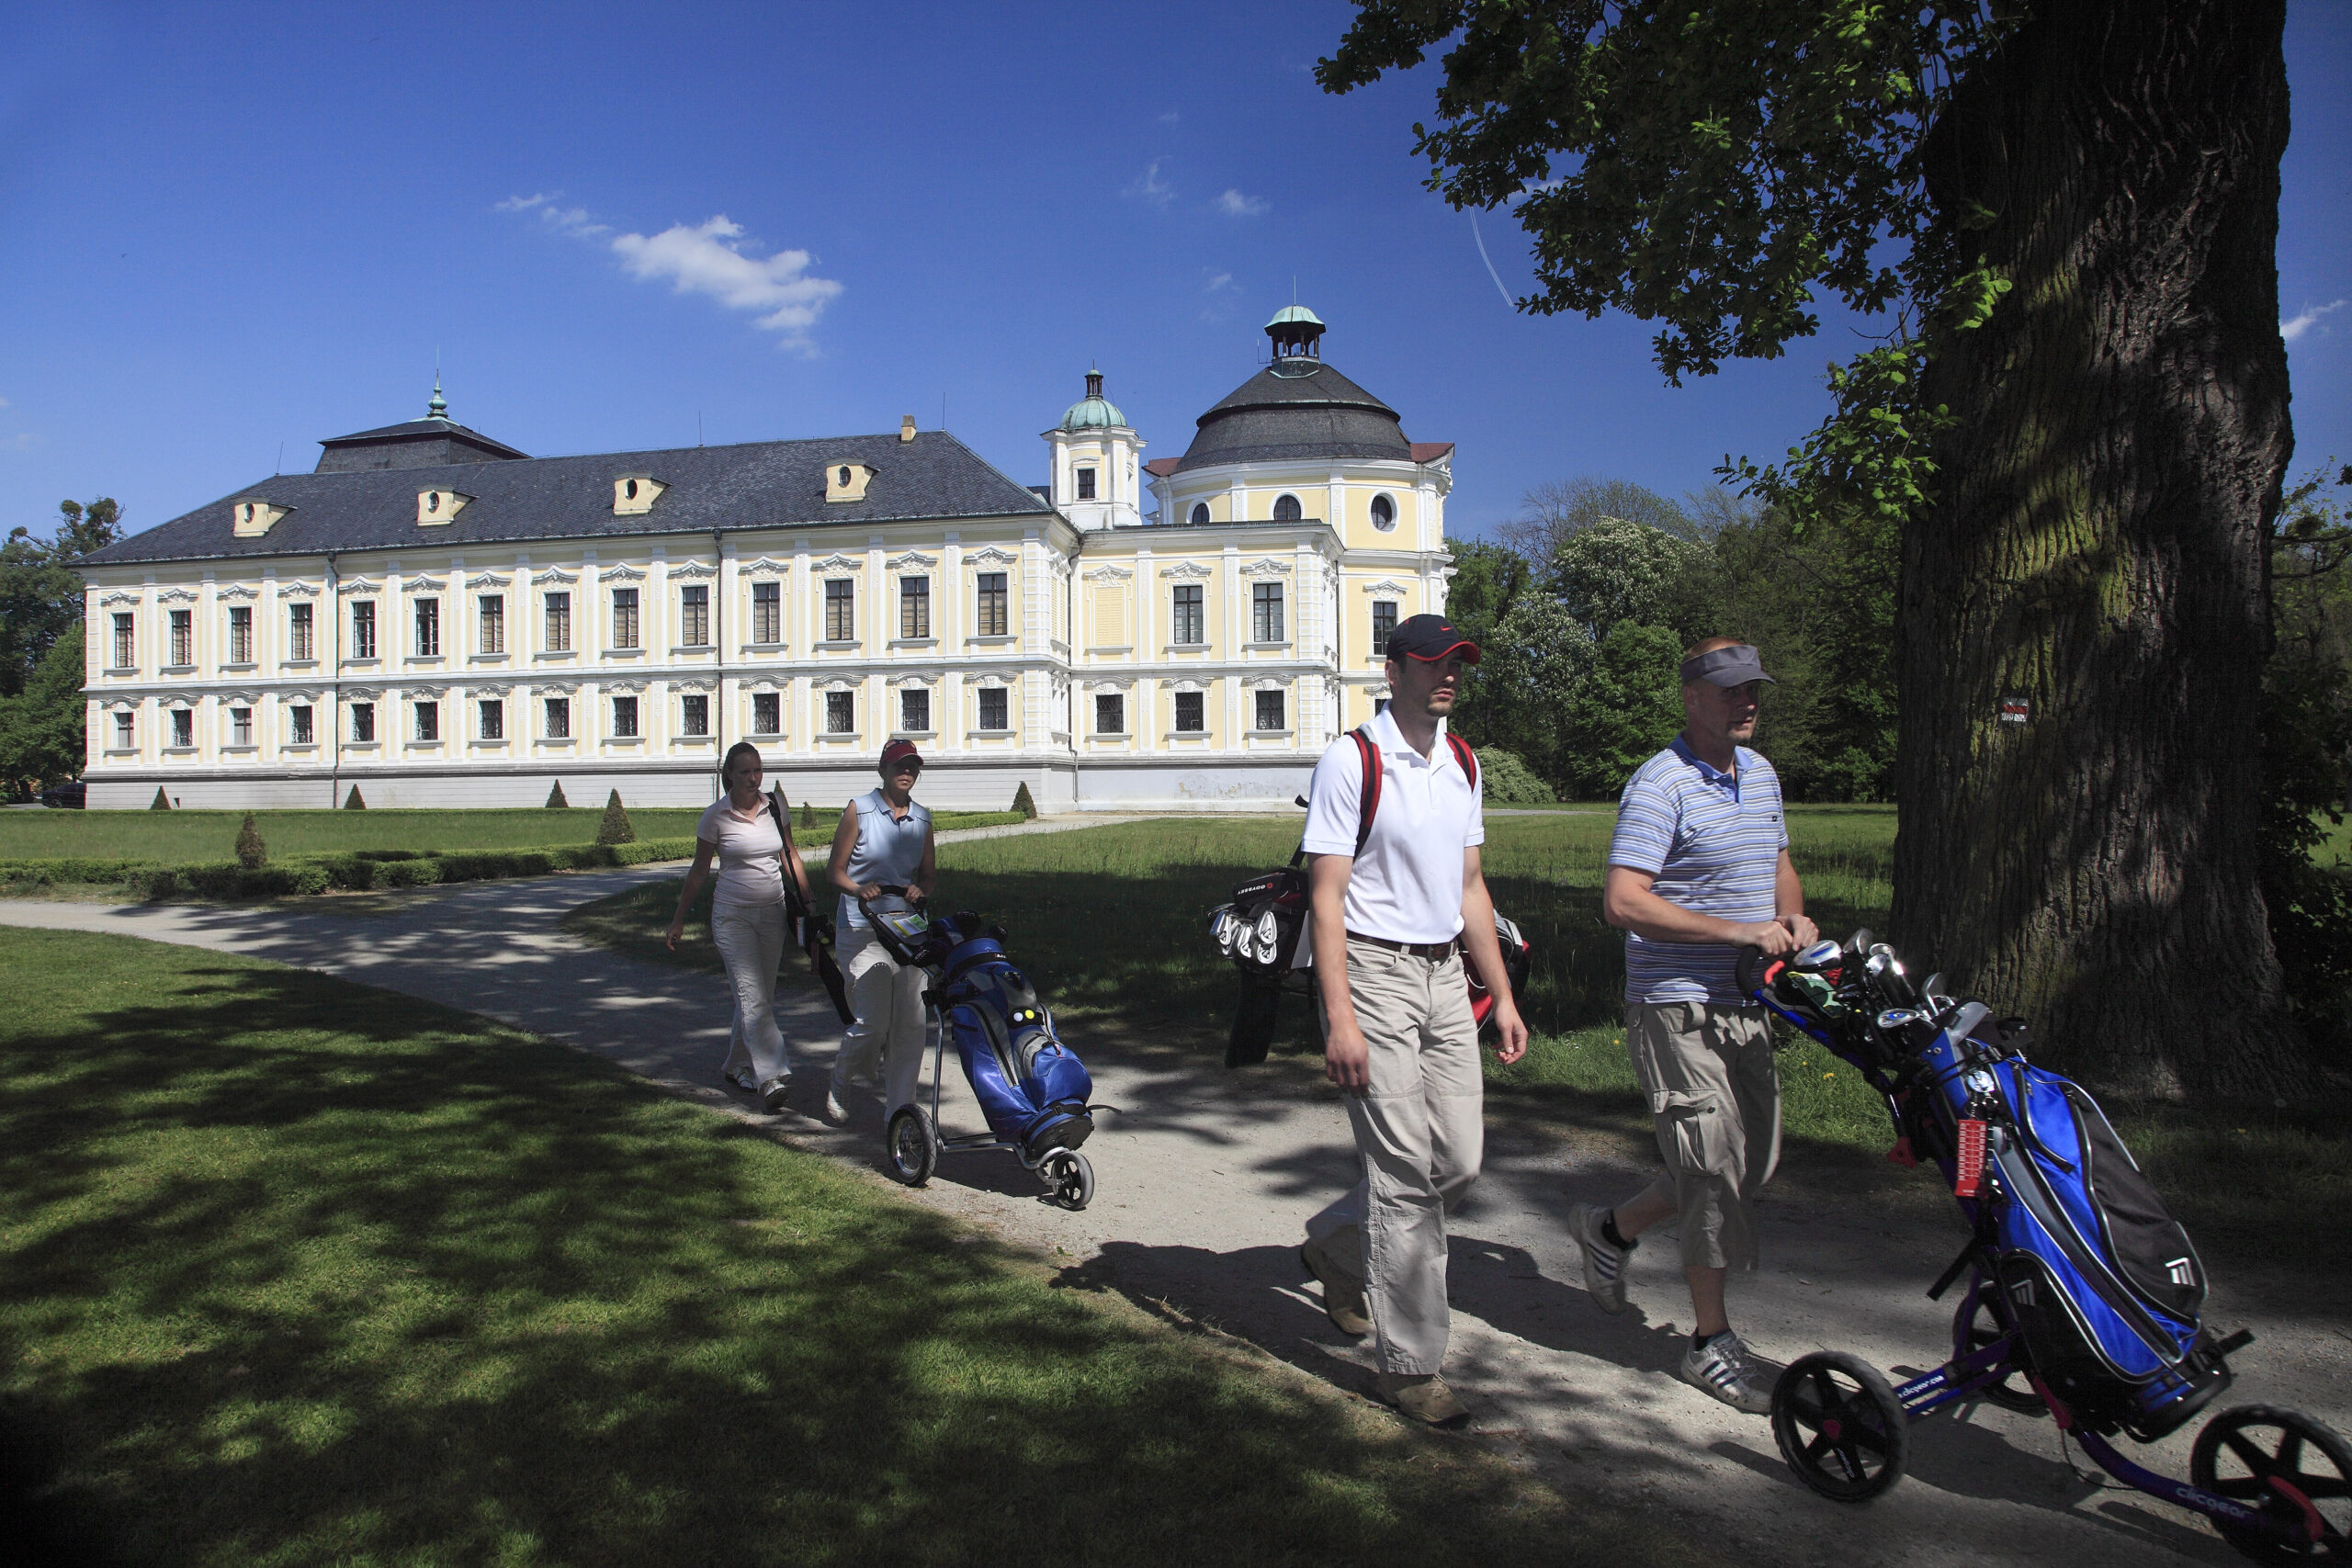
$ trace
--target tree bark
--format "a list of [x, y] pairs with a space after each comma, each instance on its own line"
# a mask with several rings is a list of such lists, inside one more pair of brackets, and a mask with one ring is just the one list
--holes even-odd
[[[1894, 926], [1916, 957], [2035, 1025], [2038, 1056], [2120, 1093], [2283, 1096], [2308, 1084], [2310, 1067], [2285, 1002], [2256, 875], [2260, 678], [2269, 639], [2267, 535], [2292, 447], [2275, 260], [2280, 158], [2289, 133], [2282, 0], [2040, 0], [2033, 18], [1969, 73], [1927, 143], [1929, 188], [1951, 235], [2013, 284], [1986, 324], [1940, 340], [1925, 390], [1958, 420], [1938, 441], [1939, 503], [1905, 541], [1897, 637], [1901, 708]], [[2007, 698], [2025, 700], [2025, 722], [2002, 722]]]

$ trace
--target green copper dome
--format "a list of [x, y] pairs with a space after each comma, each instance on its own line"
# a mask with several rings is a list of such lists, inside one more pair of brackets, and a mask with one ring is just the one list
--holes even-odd
[[1091, 369], [1087, 376], [1087, 396], [1069, 407], [1058, 425], [1061, 430], [1078, 430], [1094, 428], [1125, 427], [1126, 423], [1120, 410], [1102, 396], [1102, 375], [1098, 369]]
[[1307, 323], [1319, 328], [1325, 325], [1314, 312], [1305, 307], [1294, 304], [1280, 310], [1267, 324], [1268, 328], [1293, 323]]

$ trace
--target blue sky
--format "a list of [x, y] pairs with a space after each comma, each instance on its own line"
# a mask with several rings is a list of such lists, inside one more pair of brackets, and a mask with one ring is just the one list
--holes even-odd
[[[1042, 441], [1094, 361], [1153, 457], [1182, 453], [1197, 414], [1253, 372], [1265, 319], [1295, 294], [1330, 323], [1326, 356], [1399, 411], [1413, 439], [1456, 441], [1453, 532], [1488, 532], [1532, 485], [1584, 474], [1630, 479], [1671, 494], [1706, 484], [1726, 453], [1774, 457], [1819, 419], [1822, 367], [1858, 341], [1836, 325], [1776, 363], [1740, 365], [1677, 390], [1661, 384], [1640, 321], [1526, 318], [1507, 308], [1465, 217], [1422, 189], [1409, 127], [1430, 113], [1433, 67], [1340, 99], [1319, 93], [1307, 72], [1346, 28], [1345, 5], [950, 6], [16, 6], [0, 68], [0, 526], [49, 527], [59, 498], [114, 494], [145, 528], [273, 472], [311, 468], [320, 438], [421, 415], [438, 355], [453, 418], [537, 455], [883, 431], [905, 414], [947, 426], [1023, 483], [1044, 477]], [[2287, 41], [2297, 130], [2287, 157], [2279, 257], [2301, 474], [2352, 440], [2352, 5], [2295, 0]], [[1518, 293], [1532, 276], [1514, 228], [1480, 220], [1499, 284]]]

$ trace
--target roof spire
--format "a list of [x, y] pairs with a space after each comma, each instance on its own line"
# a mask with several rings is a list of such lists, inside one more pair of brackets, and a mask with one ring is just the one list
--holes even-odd
[[436, 368], [433, 395], [428, 404], [427, 419], [446, 419], [447, 406], [443, 394], [438, 373]]
[[1101, 399], [1102, 395], [1102, 374], [1098, 368], [1091, 367], [1086, 376], [1086, 396], [1091, 399]]

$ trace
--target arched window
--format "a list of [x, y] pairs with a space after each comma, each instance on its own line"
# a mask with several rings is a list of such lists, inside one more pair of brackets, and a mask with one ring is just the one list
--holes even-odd
[[1392, 531], [1396, 525], [1396, 505], [1389, 496], [1381, 493], [1373, 499], [1370, 509], [1371, 521], [1376, 530], [1384, 532]]
[[1207, 525], [1211, 520], [1209, 509], [1205, 502], [1196, 502], [1190, 513], [1190, 521], [1193, 525]]
[[1295, 496], [1285, 494], [1277, 498], [1273, 509], [1273, 519], [1278, 522], [1299, 522], [1303, 514], [1301, 504]]

